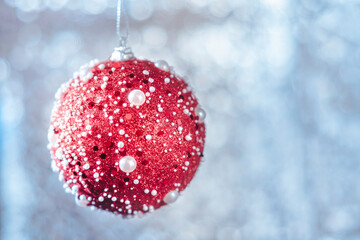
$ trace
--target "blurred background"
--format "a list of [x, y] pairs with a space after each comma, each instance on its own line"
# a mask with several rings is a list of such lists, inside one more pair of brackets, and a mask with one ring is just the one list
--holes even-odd
[[136, 55], [155, 60], [164, 59], [173, 66], [179, 74], [187, 76], [207, 114], [207, 133], [205, 159], [193, 181], [175, 204], [163, 208], [145, 217], [127, 220], [110, 214], [77, 207], [73, 196], [65, 193], [57, 176], [50, 168], [50, 155], [47, 149], [47, 132], [54, 95], [60, 84], [68, 80], [81, 65], [95, 58], [102, 60], [108, 58], [117, 42], [115, 30], [116, 0], [0, 0], [0, 238], [5, 240], [32, 239], [127, 239], [137, 240], [188, 239], [304, 240], [311, 239], [329, 240], [360, 239], [360, 109], [360, 0], [183, 0], [129, 0], [130, 32], [129, 43]]

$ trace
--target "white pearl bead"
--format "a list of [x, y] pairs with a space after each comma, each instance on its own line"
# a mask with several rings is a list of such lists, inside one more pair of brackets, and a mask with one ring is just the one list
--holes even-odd
[[51, 168], [53, 172], [59, 172], [59, 170], [58, 166], [57, 166], [55, 161], [53, 159], [51, 162]]
[[135, 89], [130, 92], [128, 96], [128, 99], [130, 103], [136, 106], [139, 106], [145, 103], [146, 97], [144, 93], [140, 90]]
[[179, 195], [178, 191], [177, 190], [173, 190], [173, 191], [168, 192], [163, 199], [164, 202], [168, 204], [174, 203], [177, 199]]
[[122, 171], [128, 173], [129, 173], [135, 170], [137, 163], [135, 159], [133, 157], [129, 156], [124, 156], [126, 157], [121, 158], [119, 162], [119, 166]]
[[196, 114], [199, 118], [199, 122], [204, 122], [204, 121], [206, 117], [206, 113], [202, 108], [198, 107], [197, 107], [195, 111]]
[[76, 185], [74, 185], [71, 189], [72, 194], [76, 194], [78, 191], [79, 187]]
[[169, 71], [170, 68], [167, 62], [163, 60], [160, 60], [155, 62], [155, 66], [160, 69], [165, 71]]
[[87, 198], [83, 195], [77, 196], [76, 194], [75, 199], [75, 201], [78, 206], [83, 207], [87, 207], [89, 203], [89, 201], [85, 199]]
[[62, 159], [63, 157], [63, 153], [62, 148], [58, 148], [55, 153], [55, 155], [58, 159]]

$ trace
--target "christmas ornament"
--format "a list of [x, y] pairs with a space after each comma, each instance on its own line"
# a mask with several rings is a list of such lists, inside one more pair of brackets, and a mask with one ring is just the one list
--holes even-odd
[[[53, 170], [59, 172], [59, 178], [64, 181], [64, 188], [75, 195], [75, 201], [80, 206], [91, 206], [125, 216], [145, 213], [174, 202], [192, 179], [203, 155], [205, 132], [204, 120], [205, 114], [186, 82], [174, 73], [171, 67], [164, 61], [153, 62], [135, 58], [130, 48], [126, 46], [126, 38], [122, 37], [120, 47], [116, 48], [109, 60], [101, 62], [95, 60], [80, 68], [70, 81], [62, 85], [56, 94], [56, 101], [52, 113], [49, 134], [49, 147], [51, 152]], [[118, 30], [121, 5], [118, 4]]]

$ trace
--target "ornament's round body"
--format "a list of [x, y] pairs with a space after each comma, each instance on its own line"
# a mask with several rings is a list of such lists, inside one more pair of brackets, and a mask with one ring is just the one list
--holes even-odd
[[66, 191], [72, 191], [79, 206], [94, 206], [101, 209], [125, 215], [138, 214], [153, 210], [175, 201], [180, 193], [189, 184], [195, 173], [202, 157], [205, 136], [204, 113], [188, 86], [181, 78], [149, 61], [132, 59], [125, 61], [107, 61], [100, 63], [93, 62], [76, 73], [72, 79], [61, 87], [56, 95], [56, 101], [52, 113], [49, 137], [53, 169], [60, 172], [60, 179], [64, 179]]

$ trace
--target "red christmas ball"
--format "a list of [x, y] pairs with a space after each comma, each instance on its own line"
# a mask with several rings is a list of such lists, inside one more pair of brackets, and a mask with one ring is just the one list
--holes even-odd
[[66, 190], [75, 194], [75, 199], [79, 206], [90, 206], [124, 215], [133, 215], [148, 212], [175, 201], [181, 191], [183, 191], [192, 179], [203, 155], [205, 132], [204, 120], [205, 112], [200, 108], [197, 100], [184, 80], [174, 74], [165, 62], [161, 61], [155, 63], [145, 60], [131, 59], [123, 61], [107, 61], [99, 63], [95, 61], [81, 68], [79, 72], [74, 74], [74, 78], [62, 86], [56, 94], [56, 101], [52, 113], [49, 135], [49, 146], [53, 160], [52, 165], [54, 171], [59, 171], [59, 178], [65, 182], [64, 186]]

